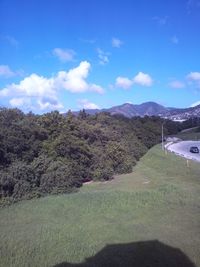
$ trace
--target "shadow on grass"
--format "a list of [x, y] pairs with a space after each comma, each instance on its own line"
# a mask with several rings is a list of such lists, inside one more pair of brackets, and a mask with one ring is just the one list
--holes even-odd
[[86, 259], [83, 263], [75, 264], [64, 262], [56, 265], [53, 267], [195, 267], [194, 263], [179, 249], [171, 247], [160, 242], [156, 240], [151, 241], [137, 242], [134, 243], [109, 245], [105, 246], [102, 250], [92, 257]]

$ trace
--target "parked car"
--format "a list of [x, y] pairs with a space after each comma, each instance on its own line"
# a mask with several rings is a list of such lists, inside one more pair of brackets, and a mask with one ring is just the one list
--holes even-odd
[[193, 147], [190, 147], [190, 152], [193, 153], [199, 153], [199, 148], [195, 146], [191, 146]]

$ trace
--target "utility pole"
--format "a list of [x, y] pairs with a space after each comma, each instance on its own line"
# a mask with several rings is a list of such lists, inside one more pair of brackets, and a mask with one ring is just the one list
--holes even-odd
[[163, 128], [165, 122], [163, 122], [162, 125], [162, 133], [161, 131], [162, 139], [162, 150], [164, 150], [164, 131], [163, 133], [164, 128], [163, 130], [164, 126]]

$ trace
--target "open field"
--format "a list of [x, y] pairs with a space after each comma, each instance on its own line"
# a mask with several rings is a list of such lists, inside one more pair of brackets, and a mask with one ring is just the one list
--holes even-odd
[[[169, 153], [164, 155], [159, 145], [151, 149], [139, 162], [131, 174], [121, 175], [109, 182], [88, 184], [83, 186], [79, 193], [67, 195], [52, 196], [18, 203], [0, 210], [0, 254], [0, 266], [12, 267], [77, 266], [151, 266], [160, 267], [168, 266], [173, 267], [200, 266], [200, 164], [192, 161], [187, 168], [186, 160]], [[71, 265], [66, 263], [83, 263], [78, 265]]]

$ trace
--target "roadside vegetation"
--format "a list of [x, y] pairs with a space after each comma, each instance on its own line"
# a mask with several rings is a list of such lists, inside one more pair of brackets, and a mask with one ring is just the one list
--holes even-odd
[[[57, 194], [75, 191], [85, 182], [93, 180], [110, 180], [115, 174], [130, 173], [138, 160], [154, 145], [161, 141], [161, 126], [163, 119], [156, 117], [133, 118], [129, 119], [122, 116], [112, 116], [107, 113], [102, 113], [92, 116], [88, 116], [83, 109], [77, 116], [73, 115], [70, 111], [66, 114], [62, 115], [57, 112], [53, 112], [42, 115], [35, 115], [31, 113], [25, 114], [17, 109], [0, 109], [0, 204], [3, 205], [23, 199], [27, 199], [36, 198], [50, 194]], [[177, 133], [180, 129], [180, 125], [170, 121], [166, 121], [165, 126], [165, 135]]]

